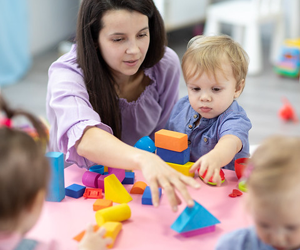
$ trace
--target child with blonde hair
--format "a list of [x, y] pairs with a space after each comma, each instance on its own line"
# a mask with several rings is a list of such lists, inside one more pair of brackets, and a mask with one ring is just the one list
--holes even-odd
[[229, 37], [225, 35], [219, 36], [196, 36], [189, 41], [187, 50], [184, 55], [182, 61], [182, 69], [188, 92], [188, 96], [181, 98], [174, 107], [166, 127], [167, 129], [187, 134], [188, 136], [190, 151], [190, 161], [195, 162], [190, 171], [192, 172], [199, 168], [200, 177], [207, 171], [204, 181], [208, 181], [213, 175], [213, 181], [219, 185], [221, 181], [219, 174], [221, 167], [234, 170], [234, 161], [239, 158], [249, 157], [249, 149], [248, 132], [252, 125], [243, 108], [238, 104], [236, 100], [241, 94], [244, 88], [248, 67], [248, 56], [241, 46]]
[[300, 201], [299, 197], [300, 191], [300, 137], [272, 136], [267, 139], [255, 151], [249, 161], [246, 173], [246, 182], [248, 193], [246, 197], [247, 204], [247, 208], [253, 218], [254, 226], [247, 228], [237, 230], [222, 236], [217, 245], [215, 250], [246, 250], [250, 249], [261, 250], [293, 250], [300, 249], [300, 219], [299, 215], [300, 207]]
[[[59, 245], [54, 242], [48, 244], [40, 243], [34, 240], [24, 239], [24, 235], [35, 225], [40, 215], [46, 194], [50, 171], [48, 160], [44, 155], [44, 151], [48, 138], [46, 130], [40, 121], [36, 117], [29, 113], [21, 110], [14, 110], [9, 107], [0, 94], [0, 113], [6, 116], [0, 120], [0, 250], [24, 249], [29, 250], [33, 249], [46, 250], [62, 249]], [[82, 249], [99, 250], [106, 249], [106, 245], [112, 243], [110, 238], [102, 238], [105, 232], [103, 228], [94, 233], [91, 227], [89, 227], [84, 237], [78, 246], [78, 249]], [[40, 140], [36, 141], [26, 133], [18, 129], [11, 127], [11, 119], [17, 116], [24, 116], [30, 121], [37, 132]]]

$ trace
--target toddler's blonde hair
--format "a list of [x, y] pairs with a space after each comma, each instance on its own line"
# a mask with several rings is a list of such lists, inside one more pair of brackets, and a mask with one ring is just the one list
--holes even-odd
[[283, 194], [286, 198], [289, 194], [289, 191], [295, 189], [299, 190], [300, 184], [300, 137], [278, 136], [272, 136], [266, 139], [257, 149], [253, 154], [248, 163], [249, 167], [253, 169], [247, 181], [247, 188], [256, 196], [266, 197], [269, 196]]
[[237, 82], [236, 87], [238, 87], [242, 80], [246, 78], [248, 67], [249, 59], [247, 54], [241, 46], [230, 37], [226, 35], [214, 36], [206, 36], [200, 35], [194, 37], [190, 40], [188, 44], [187, 49], [182, 59], [182, 68], [185, 81], [195, 76], [200, 75], [204, 72], [212, 74], [216, 77], [216, 71], [220, 70], [224, 73], [222, 68], [222, 64], [226, 62], [226, 58], [230, 64], [232, 68], [233, 74]]

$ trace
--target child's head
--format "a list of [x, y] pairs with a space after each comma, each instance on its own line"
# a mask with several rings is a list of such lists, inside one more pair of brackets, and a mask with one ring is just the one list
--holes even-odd
[[224, 35], [220, 36], [197, 36], [191, 39], [182, 60], [182, 67], [183, 73], [188, 89], [189, 99], [192, 107], [196, 111], [203, 117], [208, 118], [213, 118], [224, 112], [231, 104], [235, 98], [239, 97], [244, 88], [248, 67], [248, 57], [246, 53], [239, 44], [234, 41], [229, 36]]
[[19, 110], [13, 110], [8, 107], [0, 95], [0, 113], [4, 114], [9, 120], [18, 115], [24, 116], [33, 124], [41, 139], [37, 142], [25, 132], [11, 127], [0, 125], [0, 231], [18, 231], [23, 234], [32, 227], [36, 221], [39, 215], [41, 209], [45, 194], [50, 171], [49, 165], [48, 161], [44, 155], [44, 148], [42, 144], [47, 141], [47, 135], [44, 127], [39, 120], [29, 113]]
[[262, 145], [258, 147], [249, 161], [249, 167], [252, 171], [247, 181], [248, 197], [248, 207], [253, 217], [257, 232], [260, 239], [277, 249], [295, 249], [300, 247], [300, 219], [299, 215], [300, 209], [300, 201], [299, 197], [300, 191], [300, 138], [283, 136], [273, 136], [264, 141]]

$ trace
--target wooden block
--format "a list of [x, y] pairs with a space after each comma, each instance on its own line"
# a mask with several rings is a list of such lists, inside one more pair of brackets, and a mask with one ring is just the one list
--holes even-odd
[[[149, 186], [147, 186], [144, 191], [143, 195], [142, 196], [142, 204], [145, 205], [153, 205], [152, 200], [152, 196], [151, 191]], [[162, 190], [161, 188], [157, 189], [159, 190], [159, 197], [160, 199], [162, 194]]]
[[75, 198], [79, 198], [82, 197], [85, 191], [86, 187], [78, 184], [76, 184], [75, 183], [65, 188], [65, 195], [71, 197]]
[[109, 237], [112, 238], [112, 243], [107, 246], [108, 248], [112, 248], [114, 245], [116, 239], [120, 232], [122, 228], [122, 223], [120, 222], [116, 222], [108, 221], [110, 222], [106, 222], [101, 226], [104, 227], [106, 230], [105, 237]]
[[148, 185], [144, 182], [142, 181], [139, 181], [135, 182], [130, 191], [131, 194], [143, 194], [145, 189], [147, 186]]
[[158, 131], [155, 134], [155, 146], [158, 147], [178, 152], [182, 152], [184, 150], [188, 148], [188, 138], [187, 134], [185, 134], [178, 132], [163, 129]]
[[123, 181], [122, 180], [122, 184], [134, 184], [135, 174], [135, 172], [125, 172], [125, 177]]
[[[179, 233], [185, 233], [200, 229], [214, 226], [216, 224], [220, 223], [220, 221], [214, 216], [205, 208], [201, 205], [198, 202], [194, 201], [195, 205], [192, 207], [186, 207], [171, 226], [171, 230], [172, 229]], [[203, 232], [207, 231], [204, 229]], [[213, 229], [215, 228], [211, 228], [209, 229]]]
[[104, 185], [105, 199], [112, 200], [113, 202], [120, 203], [126, 203], [132, 200], [132, 198], [130, 195], [118, 179], [113, 173], [105, 178], [104, 179]]
[[157, 148], [157, 152], [156, 150], [157, 155], [161, 157], [164, 161], [172, 163], [184, 165], [185, 164], [190, 161], [190, 149], [189, 147], [181, 152], [180, 152], [169, 150], [162, 148]]
[[105, 222], [112, 221], [121, 222], [127, 220], [131, 217], [131, 210], [127, 203], [121, 203], [123, 204], [116, 205], [106, 208], [99, 210], [95, 213], [95, 218], [98, 226], [102, 226]]
[[101, 209], [109, 207], [113, 205], [113, 202], [110, 200], [102, 199], [98, 199], [94, 202], [93, 206], [93, 210], [96, 211], [100, 210]]
[[51, 176], [48, 188], [48, 194], [46, 198], [47, 201], [59, 202], [63, 199], [65, 198], [65, 194], [64, 173], [64, 158], [63, 153], [59, 152], [50, 152], [46, 153], [46, 156], [49, 161], [51, 169]]
[[82, 183], [87, 187], [98, 188], [98, 178], [99, 178], [101, 174], [97, 173], [98, 172], [87, 171], [83, 174], [82, 179]]
[[195, 173], [190, 173], [189, 170], [192, 166], [195, 163], [193, 162], [188, 162], [185, 164], [184, 165], [178, 164], [167, 162], [166, 162], [168, 165], [177, 171], [187, 176], [194, 177]]

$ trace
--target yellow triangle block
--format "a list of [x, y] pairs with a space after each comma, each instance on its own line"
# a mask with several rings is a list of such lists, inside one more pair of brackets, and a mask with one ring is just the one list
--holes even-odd
[[111, 248], [112, 248], [117, 237], [122, 228], [122, 223], [120, 222], [107, 222], [102, 225], [106, 230], [105, 237], [111, 237], [113, 241], [111, 241], [113, 242], [106, 247]]
[[188, 162], [185, 164], [184, 165], [178, 164], [167, 162], [166, 162], [169, 166], [181, 173], [187, 176], [194, 177], [195, 173], [190, 173], [189, 170], [192, 166], [195, 163], [193, 162]]
[[105, 178], [104, 179], [104, 185], [105, 195], [105, 199], [110, 200], [117, 203], [126, 203], [131, 201], [132, 199], [132, 197], [130, 195], [119, 180], [117, 178], [114, 174], [112, 174]]

